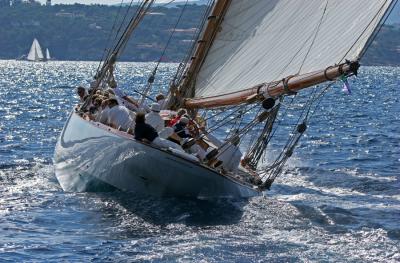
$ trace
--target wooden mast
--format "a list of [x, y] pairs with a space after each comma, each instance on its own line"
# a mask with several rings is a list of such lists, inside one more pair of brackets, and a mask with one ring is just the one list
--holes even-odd
[[352, 74], [356, 75], [360, 64], [357, 61], [353, 62], [347, 62], [342, 64], [327, 68], [323, 70], [301, 75], [290, 76], [278, 82], [260, 84], [241, 91], [223, 95], [219, 95], [211, 97], [194, 99], [185, 99], [184, 106], [189, 109], [213, 108], [246, 103], [251, 103], [258, 99], [258, 95], [262, 99], [265, 97], [276, 97], [281, 95], [294, 93], [302, 89], [316, 85], [325, 82], [334, 80], [342, 76], [347, 76]]
[[191, 62], [190, 66], [186, 70], [185, 75], [181, 83], [179, 84], [178, 91], [175, 95], [179, 99], [185, 97], [191, 97], [192, 88], [196, 75], [199, 71], [210, 48], [219, 30], [220, 25], [227, 10], [232, 0], [217, 0], [213, 9], [211, 13], [208, 17], [208, 21], [201, 39], [198, 40], [198, 44], [196, 50], [191, 58]]

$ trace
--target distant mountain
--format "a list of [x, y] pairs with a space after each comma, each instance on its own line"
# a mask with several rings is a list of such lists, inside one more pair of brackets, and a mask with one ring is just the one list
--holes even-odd
[[[154, 5], [158, 6], [173, 7], [181, 6], [186, 4], [186, 1], [182, 0], [178, 0], [165, 4], [167, 3], [157, 3]], [[203, 5], [207, 5], [211, 2], [208, 0], [189, 0], [188, 3], [189, 4]]]
[[386, 24], [400, 24], [400, 2], [398, 2], [393, 9], [392, 12], [386, 21]]
[[[39, 6], [35, 5], [4, 6], [0, 8], [0, 59], [13, 59], [27, 54], [34, 38], [38, 39], [42, 46], [50, 49], [55, 57], [60, 60], [100, 60], [114, 24], [115, 17], [119, 17], [119, 23], [129, 7], [118, 8], [118, 6], [86, 5], [76, 4], [72, 5]], [[163, 4], [155, 6], [136, 31], [127, 46], [121, 60], [126, 61], [157, 61], [160, 57], [182, 9], [181, 4], [183, 0], [174, 1], [175, 9]], [[363, 65], [387, 65], [400, 66], [400, 25], [394, 25], [399, 19], [398, 12], [399, 8], [395, 7], [389, 21], [394, 24], [384, 26], [375, 40], [370, 47], [362, 61]], [[162, 59], [166, 61], [179, 62], [185, 57], [193, 42], [193, 37], [196, 33], [206, 7], [203, 3], [208, 3], [208, 0], [199, 0], [194, 2], [186, 8], [183, 16], [173, 37], [173, 43], [168, 48]], [[111, 39], [115, 40], [113, 34]]]
[[382, 27], [379, 33], [375, 39], [371, 44], [361, 62], [365, 65], [395, 66], [400, 66], [400, 25], [387, 25]]
[[[154, 3], [153, 6], [159, 7], [174, 8], [185, 5], [186, 3], [186, 1], [182, 0], [178, 0], [176, 1], [172, 1], [164, 3]], [[190, 5], [199, 5], [199, 6], [203, 5], [207, 5], [211, 2], [208, 0], [189, 0], [188, 3]], [[129, 3], [123, 3], [122, 6], [128, 6], [131, 4]], [[119, 6], [122, 4], [116, 4], [113, 6]]]

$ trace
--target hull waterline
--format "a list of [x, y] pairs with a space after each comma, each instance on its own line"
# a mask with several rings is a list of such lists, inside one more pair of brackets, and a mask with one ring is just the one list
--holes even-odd
[[118, 131], [99, 123], [85, 120], [75, 113], [71, 113], [58, 141], [56, 146], [54, 160], [56, 177], [65, 191], [101, 191], [114, 188], [146, 195], [203, 198], [234, 197], [252, 197], [261, 193], [250, 185], [237, 181], [233, 178], [222, 175], [196, 162], [146, 144], [134, 140], [132, 136], [126, 133]]

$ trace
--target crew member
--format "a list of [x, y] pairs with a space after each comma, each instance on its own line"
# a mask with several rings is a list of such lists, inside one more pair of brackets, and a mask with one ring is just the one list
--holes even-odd
[[157, 103], [153, 103], [151, 106], [151, 112], [147, 114], [146, 113], [145, 120], [146, 118], [145, 122], [150, 125], [158, 131], [156, 132], [160, 132], [164, 127], [164, 122], [162, 118], [159, 113], [160, 113], [160, 105]]
[[164, 95], [160, 93], [161, 94], [159, 94], [155, 97], [156, 101], [160, 106], [160, 109], [165, 109], [166, 107], [166, 102], [165, 97]]
[[108, 100], [109, 111], [108, 112], [108, 118], [107, 123], [114, 128], [118, 129], [120, 128], [125, 131], [132, 126], [132, 120], [130, 117], [129, 111], [126, 107], [119, 105], [117, 99], [114, 97]]
[[168, 125], [168, 126], [172, 127], [173, 126], [177, 123], [179, 122], [180, 118], [186, 114], [187, 114], [187, 111], [186, 110], [181, 108], [181, 109], [178, 110], [177, 115], [178, 116], [176, 116], [172, 119], [170, 121]]
[[79, 97], [81, 103], [85, 102], [84, 101], [84, 99], [87, 94], [86, 89], [84, 87], [80, 86], [78, 86], [77, 89], [77, 93]]
[[181, 147], [178, 145], [170, 141], [166, 140], [163, 139], [159, 137], [157, 131], [150, 125], [145, 122], [145, 117], [144, 113], [140, 112], [136, 114], [135, 125], [134, 134], [134, 138], [137, 140], [149, 143], [152, 143], [157, 146], [161, 148], [172, 148], [178, 150], [183, 151]]
[[186, 127], [189, 122], [189, 119], [186, 117], [181, 117], [178, 123], [176, 123], [173, 127], [174, 130], [177, 135], [181, 138], [190, 138], [192, 137], [188, 131]]

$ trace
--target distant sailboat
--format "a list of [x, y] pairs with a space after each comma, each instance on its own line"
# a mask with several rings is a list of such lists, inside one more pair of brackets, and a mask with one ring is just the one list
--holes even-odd
[[44, 61], [45, 59], [39, 43], [37, 39], [35, 38], [33, 41], [33, 42], [28, 55], [27, 58], [27, 60], [32, 61]]
[[46, 60], [51, 60], [52, 59], [50, 55], [49, 49], [47, 47], [46, 50]]

